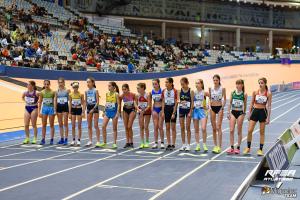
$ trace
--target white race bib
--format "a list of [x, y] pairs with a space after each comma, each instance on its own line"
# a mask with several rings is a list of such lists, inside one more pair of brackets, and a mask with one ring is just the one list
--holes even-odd
[[106, 102], [106, 106], [105, 104], [106, 109], [115, 109], [116, 105], [115, 103]]
[[244, 102], [243, 100], [235, 99], [233, 99], [232, 102], [232, 107], [235, 108], [241, 108], [239, 109], [243, 108]]
[[94, 96], [88, 96], [87, 99], [87, 103], [90, 104], [94, 104], [96, 101]]
[[263, 104], [267, 102], [267, 97], [265, 96], [256, 95], [256, 99], [255, 99], [257, 103], [262, 104]]
[[35, 100], [34, 98], [25, 96], [25, 102], [28, 104], [33, 104]]
[[190, 102], [180, 102], [180, 106], [179, 104], [180, 108], [185, 109], [189, 109], [190, 107]]
[[66, 97], [58, 97], [57, 99], [57, 103], [60, 104], [66, 104], [68, 102], [68, 98]]
[[51, 98], [43, 98], [43, 103], [46, 104], [52, 104], [53, 103], [53, 99]]
[[146, 109], [148, 105], [148, 103], [146, 102], [138, 102], [138, 106], [142, 109]]
[[223, 100], [222, 99], [222, 94], [212, 94], [212, 100], [217, 101]]
[[124, 106], [130, 107], [133, 106], [134, 102], [132, 101], [126, 101], [125, 103], [124, 101]]
[[175, 101], [173, 97], [166, 97], [165, 100], [165, 104], [168, 105], [174, 105], [175, 103]]
[[161, 94], [154, 94], [153, 93], [152, 98], [155, 102], [157, 102], [161, 100]]
[[194, 102], [194, 106], [195, 108], [199, 108], [203, 107], [203, 101], [199, 100], [195, 101]]
[[73, 106], [77, 106], [81, 105], [81, 99], [72, 99], [72, 104]]

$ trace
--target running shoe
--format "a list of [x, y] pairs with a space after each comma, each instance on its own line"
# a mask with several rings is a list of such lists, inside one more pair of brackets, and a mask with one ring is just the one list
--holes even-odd
[[235, 150], [231, 148], [226, 151], [228, 155], [229, 154], [235, 154]]
[[190, 151], [190, 149], [191, 149], [189, 144], [187, 145], [186, 146], [185, 151]]
[[222, 151], [222, 150], [218, 145], [218, 153], [219, 155]]
[[53, 145], [54, 143], [54, 139], [52, 137], [50, 140], [50, 145]]
[[208, 151], [207, 145], [204, 143], [203, 144], [204, 153], [207, 153]]
[[257, 152], [257, 156], [264, 156], [264, 154], [262, 150], [260, 148]]
[[185, 151], [186, 149], [186, 147], [184, 143], [181, 148], [180, 147], [179, 151]]
[[42, 139], [40, 143], [40, 145], [45, 145], [45, 139]]
[[218, 146], [214, 146], [213, 150], [211, 151], [216, 154], [218, 153]]
[[240, 154], [240, 150], [239, 149], [235, 149], [234, 152], [236, 154]]
[[[95, 145], [95, 148], [101, 148], [102, 147], [100, 143], [101, 142], [97, 142]], [[87, 146], [87, 145], [86, 144], [86, 146]]]
[[31, 139], [28, 138], [24, 139], [23, 144], [29, 144], [30, 140]]
[[248, 147], [244, 149], [243, 154], [245, 155], [249, 155], [250, 153], [250, 147], [249, 149]]
[[77, 140], [76, 145], [79, 146], [81, 145], [81, 141], [79, 140]]
[[149, 142], [145, 142], [144, 144], [144, 148], [149, 148]]
[[37, 142], [36, 138], [34, 137], [31, 142], [31, 144], [36, 144]]
[[100, 143], [100, 146], [98, 147], [105, 148], [107, 147], [107, 144], [105, 143]]
[[201, 150], [200, 145], [201, 144], [197, 144], [195, 150], [196, 151], [200, 151]]
[[175, 148], [175, 145], [171, 145], [171, 150], [172, 152]]
[[134, 148], [134, 144], [132, 143], [131, 142], [129, 148], [133, 149]]
[[161, 143], [160, 147], [161, 149], [165, 149], [165, 144], [163, 143]]
[[158, 146], [157, 142], [155, 142], [152, 147], [152, 149], [157, 149], [158, 147]]
[[144, 147], [144, 143], [141, 143], [139, 147], [139, 149], [143, 149]]
[[172, 148], [172, 146], [171, 145], [167, 145], [166, 150], [166, 151], [170, 151]]
[[63, 143], [63, 145], [68, 145], [68, 139], [66, 137]]
[[125, 148], [125, 149], [130, 147], [130, 144], [128, 143], [126, 143], [123, 148]]
[[63, 144], [64, 144], [64, 138], [62, 138], [59, 140], [60, 141], [56, 143], [60, 145]]
[[89, 140], [85, 146], [88, 147], [90, 147], [92, 144], [91, 140], [90, 142]]
[[112, 144], [112, 149], [117, 149], [117, 147], [118, 149], [117, 144]]
[[75, 146], [76, 143], [74, 139], [70, 144], [70, 146]]

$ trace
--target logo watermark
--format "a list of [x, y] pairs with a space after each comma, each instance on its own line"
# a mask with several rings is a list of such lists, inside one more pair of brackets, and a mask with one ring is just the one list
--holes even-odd
[[264, 186], [262, 189], [262, 195], [266, 196], [269, 195], [278, 195], [282, 196], [286, 198], [290, 198], [295, 199], [297, 198], [297, 189], [291, 188], [284, 189], [272, 188], [268, 186]]
[[267, 170], [265, 174], [264, 181], [273, 181], [277, 182], [292, 181], [294, 176], [295, 176], [296, 170]]

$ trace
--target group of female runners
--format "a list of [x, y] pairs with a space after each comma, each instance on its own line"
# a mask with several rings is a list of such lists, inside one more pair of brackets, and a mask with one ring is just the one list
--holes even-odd
[[[92, 146], [93, 128], [96, 134], [96, 147], [103, 148], [107, 147], [107, 126], [110, 119], [112, 119], [113, 127], [113, 141], [112, 148], [117, 149], [117, 139], [118, 117], [123, 119], [126, 136], [126, 143], [124, 148], [133, 148], [133, 124], [136, 117], [138, 117], [140, 132], [140, 148], [150, 148], [149, 132], [149, 124], [152, 116], [154, 128], [154, 136], [153, 149], [161, 148], [170, 151], [175, 148], [176, 138], [176, 124], [178, 109], [182, 144], [180, 151], [191, 151], [191, 123], [193, 119], [196, 146], [194, 151], [200, 151], [200, 127], [202, 133], [203, 151], [207, 153], [207, 123], [209, 113], [212, 129], [214, 146], [212, 152], [217, 154], [222, 152], [222, 124], [226, 102], [226, 90], [222, 87], [219, 75], [213, 75], [213, 86], [205, 91], [203, 79], [196, 80], [194, 91], [189, 85], [188, 79], [184, 77], [180, 81], [181, 87], [180, 91], [174, 88], [173, 78], [166, 78], [165, 83], [165, 89], [161, 88], [159, 79], [154, 79], [152, 83], [153, 87], [151, 92], [147, 92], [146, 83], [137, 83], [137, 94], [131, 92], [128, 84], [122, 84], [122, 94], [119, 93], [118, 85], [114, 82], [109, 82], [106, 97], [105, 109], [103, 113], [102, 133], [103, 139], [100, 144], [100, 129], [98, 124], [99, 114], [99, 94], [93, 78], [87, 78], [87, 89], [84, 94], [79, 92], [79, 82], [72, 82], [72, 90], [66, 89], [64, 78], [58, 78], [58, 89], [55, 91], [50, 88], [50, 81], [45, 79], [43, 91], [37, 92], [35, 81], [29, 81], [27, 90], [22, 97], [26, 104], [24, 117], [26, 138], [24, 144], [36, 144], [37, 136], [37, 128], [36, 124], [38, 116], [42, 119], [42, 138], [40, 144], [45, 145], [46, 128], [48, 119], [50, 127], [50, 144], [54, 144], [54, 119], [56, 114], [58, 120], [60, 135], [60, 139], [57, 144], [68, 145], [68, 119], [71, 119], [72, 129], [72, 137], [71, 146], [81, 145], [82, 127], [82, 118], [87, 118], [88, 132], [88, 141], [86, 146]], [[253, 92], [248, 115], [249, 124], [247, 142], [247, 146], [243, 153], [248, 155], [250, 151], [253, 131], [258, 121], [260, 125], [260, 145], [256, 155], [263, 155], [265, 127], [270, 121], [272, 95], [268, 89], [266, 77], [258, 79], [259, 89]], [[242, 140], [242, 129], [247, 107], [247, 95], [245, 91], [244, 80], [236, 80], [236, 89], [230, 93], [227, 115], [230, 126], [230, 147], [227, 154], [240, 154], [240, 147]], [[29, 125], [31, 121], [34, 132], [33, 140], [29, 140]], [[236, 148], [234, 146], [234, 134], [235, 126], [237, 126], [238, 140]], [[164, 122], [166, 134], [167, 146], [164, 142]], [[158, 142], [160, 136], [160, 146]]]

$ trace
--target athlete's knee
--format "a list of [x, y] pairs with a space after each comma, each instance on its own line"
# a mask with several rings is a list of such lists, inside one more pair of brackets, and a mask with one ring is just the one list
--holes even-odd
[[29, 129], [29, 124], [26, 124], [25, 127], [25, 129]]
[[99, 126], [96, 124], [94, 124], [94, 129], [99, 129]]

